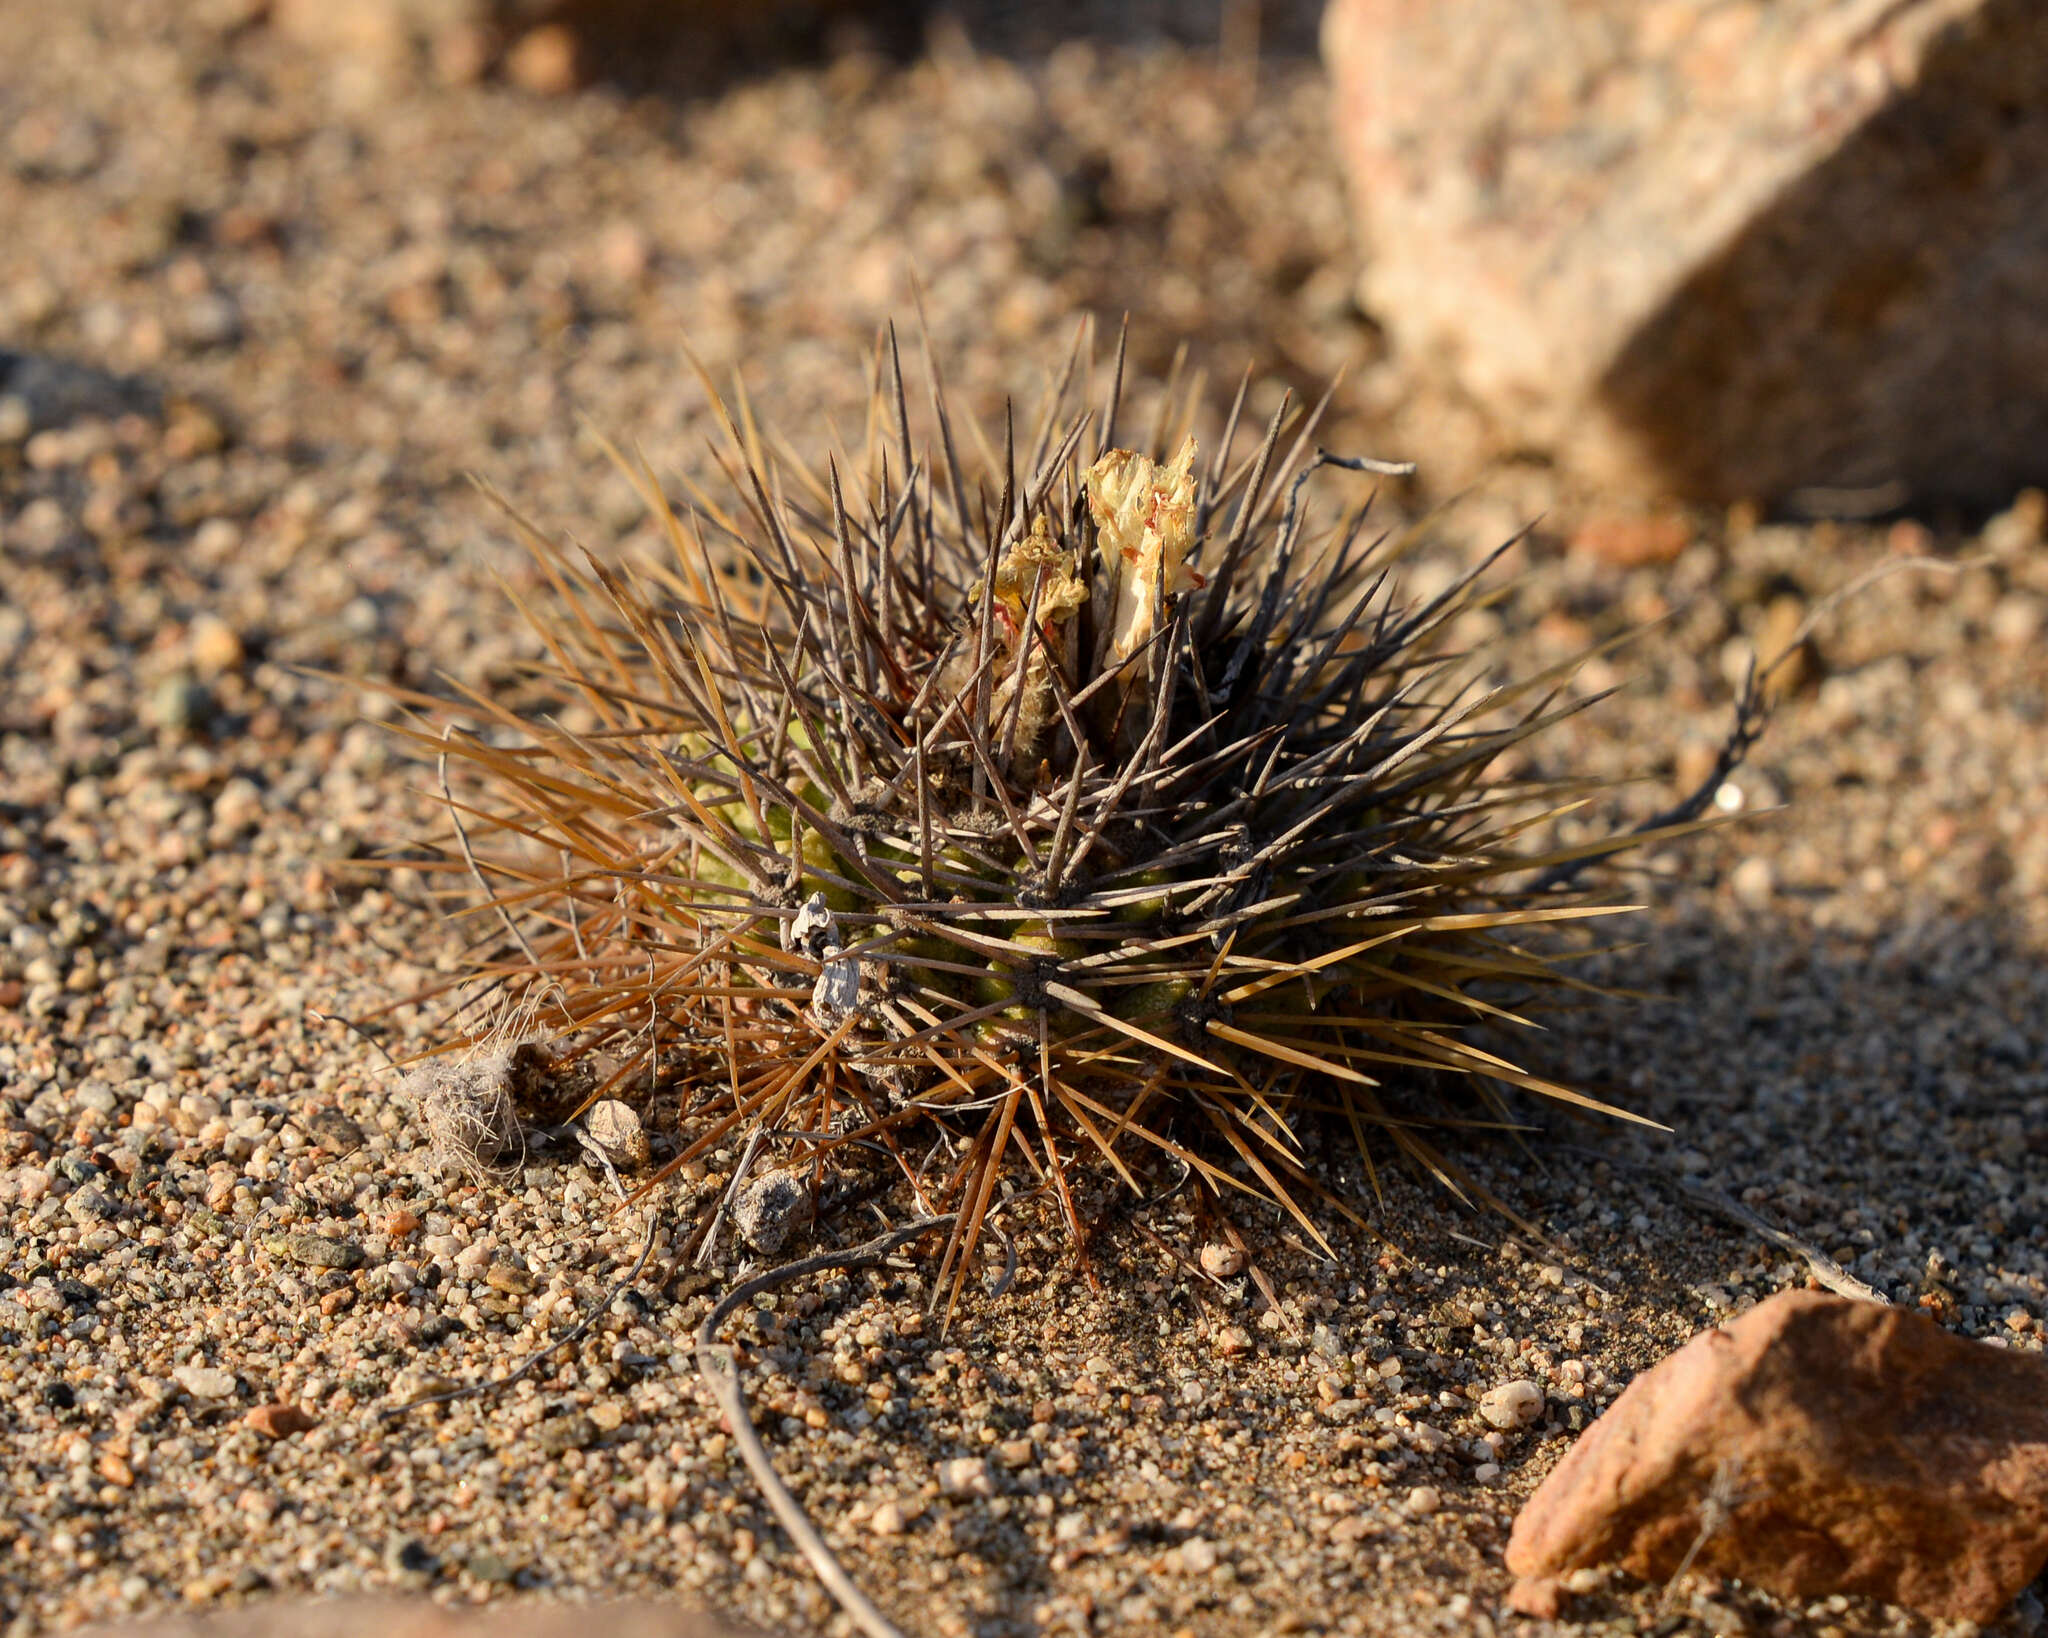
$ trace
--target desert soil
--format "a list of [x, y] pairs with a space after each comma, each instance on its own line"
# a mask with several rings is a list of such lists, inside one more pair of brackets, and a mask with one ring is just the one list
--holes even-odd
[[[520, 1176], [478, 1186], [433, 1166], [418, 1110], [369, 1045], [320, 1015], [368, 1016], [447, 972], [459, 940], [420, 907], [421, 882], [365, 863], [427, 822], [429, 784], [353, 678], [491, 681], [532, 651], [494, 578], [530, 573], [468, 474], [605, 554], [654, 539], [584, 425], [641, 445], [658, 472], [707, 472], [705, 402], [683, 344], [809, 454], [859, 433], [875, 326], [911, 315], [913, 267], [951, 388], [985, 416], [1039, 388], [1081, 314], [1132, 311], [1136, 370], [1156, 383], [1183, 339], [1217, 400], [1249, 361], [1260, 405], [1344, 371], [1326, 441], [1424, 463], [1382, 515], [1421, 534], [1411, 582], [1424, 591], [1540, 513], [1501, 571], [1514, 589], [1464, 633], [1529, 668], [1668, 614], [1578, 684], [1621, 687], [1537, 751], [1542, 769], [1637, 777], [1582, 822], [1628, 824], [1670, 801], [1712, 762], [1744, 654], [1868, 568], [1922, 554], [1960, 567], [1894, 574], [1822, 621], [1765, 742], [1725, 795], [1745, 816], [1614, 884], [1646, 910], [1594, 973], [1646, 994], [1554, 1018], [1542, 1062], [1671, 1131], [1527, 1111], [1528, 1145], [1476, 1136], [1460, 1152], [1546, 1242], [1393, 1170], [1367, 1232], [1331, 1219], [1332, 1261], [1275, 1216], [1239, 1213], [1276, 1294], [1188, 1272], [1209, 1234], [1186, 1194], [1134, 1210], [1104, 1189], [1091, 1288], [1050, 1221], [1017, 1216], [1018, 1276], [942, 1337], [926, 1316], [923, 1265], [813, 1281], [747, 1319], [748, 1390], [779, 1462], [856, 1574], [911, 1633], [1490, 1631], [1511, 1625], [1500, 1553], [1516, 1506], [1622, 1385], [1702, 1325], [1807, 1277], [1805, 1264], [1697, 1206], [1676, 1178], [1746, 1199], [1895, 1297], [2008, 1348], [2040, 1349], [2048, 1267], [2048, 657], [2048, 559], [2038, 495], [1992, 518], [1789, 525], [1737, 514], [1630, 516], [1513, 461], [1431, 510], [1432, 418], [1348, 298], [1357, 266], [1306, 29], [1281, 31], [1253, 77], [1198, 45], [1138, 47], [1106, 30], [1053, 51], [977, 52], [971, 25], [902, 65], [853, 51], [688, 99], [413, 85], [330, 73], [224, 0], [0, 6], [0, 346], [133, 379], [0, 369], [0, 1525], [0, 1626], [19, 1635], [124, 1613], [316, 1591], [423, 1588], [457, 1601], [674, 1593], [789, 1633], [845, 1629], [765, 1510], [696, 1385], [685, 1343], [733, 1264], [693, 1276], [673, 1253], [736, 1156], [664, 1195], [649, 1270], [574, 1350], [504, 1395], [388, 1418], [422, 1384], [479, 1380], [565, 1328], [629, 1265], [648, 1227], [570, 1147], [536, 1145]], [[1738, 1587], [1644, 1588], [1592, 1578], [1561, 1625], [1575, 1631], [1924, 1632], [1926, 1622], [1847, 1600], [1794, 1608]], [[1476, 1397], [1518, 1377], [1545, 1387], [1541, 1422], [1488, 1440]], [[318, 1425], [273, 1443], [241, 1418], [291, 1399]], [[439, 1014], [409, 1006], [375, 1026], [395, 1051], [424, 1039]], [[941, 1494], [940, 1463], [983, 1456], [986, 1482]]]

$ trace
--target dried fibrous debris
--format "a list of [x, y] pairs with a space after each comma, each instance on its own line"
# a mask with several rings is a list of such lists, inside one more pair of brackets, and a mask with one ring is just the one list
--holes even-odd
[[[547, 649], [538, 703], [477, 693], [457, 706], [412, 695], [421, 745], [463, 769], [448, 857], [456, 878], [483, 883], [511, 943], [477, 968], [563, 1050], [623, 1060], [621, 1087], [687, 1078], [683, 1161], [739, 1135], [767, 1134], [809, 1157], [854, 1143], [887, 1152], [928, 1207], [960, 1212], [941, 1274], [957, 1295], [1005, 1167], [1055, 1196], [1080, 1242], [1077, 1167], [1094, 1166], [1142, 1193], [1148, 1174], [1186, 1173], [1212, 1198], [1244, 1190], [1293, 1210], [1327, 1187], [1329, 1140], [1366, 1158], [1397, 1154], [1458, 1185], [1444, 1129], [1507, 1120], [1503, 1089], [1602, 1108], [1487, 1044], [1524, 1023], [1521, 996], [1564, 980], [1546, 932], [1612, 912], [1569, 888], [1576, 860], [1633, 846], [1641, 836], [1545, 850], [1544, 823], [1586, 793], [1584, 781], [1502, 779], [1498, 760], [1573, 710], [1567, 666], [1505, 679], [1499, 654], [1460, 654], [1447, 633], [1485, 593], [1481, 569], [1413, 608], [1397, 594], [1401, 542], [1372, 532], [1365, 474], [1401, 470], [1315, 450], [1316, 409], [1281, 409], [1259, 439], [1240, 425], [1244, 396], [1206, 450], [1171, 402], [1142, 451], [1117, 443], [1122, 360], [1098, 398], [1084, 339], [1033, 427], [989, 436], [950, 412], [930, 368], [930, 444], [916, 442], [894, 336], [878, 350], [868, 450], [812, 470], [774, 453], [745, 405], [725, 418], [729, 495], [694, 486], [680, 514], [648, 471], [621, 458], [672, 542], [667, 562], [631, 569], [568, 553], [526, 528], [548, 587], [524, 608]], [[935, 1131], [951, 1157], [922, 1175]]]
[[519, 1108], [521, 1085], [541, 1069], [539, 1051], [529, 1043], [486, 1042], [454, 1056], [430, 1058], [413, 1066], [407, 1073], [403, 1088], [417, 1103], [438, 1162], [477, 1181], [518, 1162], [524, 1155], [525, 1139]]

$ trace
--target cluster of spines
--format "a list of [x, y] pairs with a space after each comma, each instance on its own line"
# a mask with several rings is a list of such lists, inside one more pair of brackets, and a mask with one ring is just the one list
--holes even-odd
[[[1480, 1044], [1478, 1026], [1527, 1023], [1499, 997], [1564, 981], [1552, 951], [1514, 942], [1515, 930], [1612, 912], [1569, 895], [1529, 893], [1534, 873], [1642, 841], [1641, 835], [1563, 849], [1524, 844], [1584, 790], [1498, 780], [1495, 759], [1571, 711], [1565, 667], [1495, 686], [1448, 642], [1453, 622], [1480, 598], [1484, 564], [1414, 610], [1394, 596], [1399, 543], [1366, 534], [1364, 506], [1336, 529], [1312, 530], [1303, 492], [1318, 471], [1399, 469], [1327, 456], [1311, 440], [1325, 407], [1279, 408], [1256, 447], [1233, 461], [1250, 376], [1199, 472], [1191, 439], [1166, 458], [1169, 407], [1144, 454], [1115, 449], [1123, 341], [1099, 416], [1072, 402], [1090, 350], [1084, 333], [1051, 391], [1022, 470], [1007, 413], [1000, 455], [969, 421], [984, 469], [970, 487], [938, 370], [927, 368], [936, 454], [918, 451], [894, 333], [877, 346], [868, 454], [851, 495], [843, 456], [818, 473], [769, 453], [743, 397], [735, 417], [705, 382], [727, 439], [716, 455], [738, 507], [693, 484], [679, 513], [643, 462], [618, 459], [668, 534], [669, 561], [632, 570], [572, 556], [521, 523], [547, 586], [524, 610], [547, 654], [539, 674], [563, 708], [546, 717], [465, 689], [453, 708], [486, 732], [450, 730], [450, 702], [417, 696], [419, 739], [468, 768], [444, 864], [475, 882], [509, 942], [477, 970], [529, 1007], [566, 1054], [618, 1061], [592, 1097], [688, 1069], [689, 1159], [745, 1128], [787, 1135], [813, 1160], [849, 1142], [885, 1148], [927, 1209], [959, 1209], [940, 1281], [957, 1297], [1003, 1168], [1014, 1158], [1057, 1194], [1079, 1245], [1086, 1236], [1070, 1172], [1085, 1152], [1139, 1189], [1145, 1152], [1183, 1164], [1210, 1190], [1263, 1194], [1317, 1233], [1301, 1202], [1316, 1181], [1316, 1133], [1348, 1132], [1371, 1175], [1373, 1135], [1458, 1187], [1432, 1125], [1509, 1122], [1500, 1087], [1603, 1108]], [[954, 1163], [934, 1178], [904, 1143], [929, 1126]], [[1474, 1089], [1478, 1110], [1428, 1102], [1454, 1082]]]

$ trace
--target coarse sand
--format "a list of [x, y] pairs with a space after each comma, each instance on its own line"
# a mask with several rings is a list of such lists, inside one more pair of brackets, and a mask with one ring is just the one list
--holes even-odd
[[[294, 1593], [426, 1588], [455, 1601], [675, 1594], [791, 1634], [846, 1629], [763, 1507], [694, 1378], [687, 1341], [745, 1249], [730, 1237], [701, 1271], [677, 1254], [738, 1152], [628, 1210], [575, 1145], [535, 1140], [510, 1176], [438, 1169], [421, 1112], [367, 1042], [342, 1027], [451, 972], [460, 937], [421, 910], [422, 880], [365, 864], [428, 822], [433, 777], [373, 720], [387, 708], [339, 677], [504, 682], [530, 650], [493, 575], [531, 575], [467, 473], [604, 554], [652, 548], [654, 535], [583, 425], [642, 446], [657, 471], [707, 473], [705, 405], [683, 342], [808, 455], [860, 435], [875, 327], [911, 316], [913, 268], [951, 391], [986, 416], [1056, 368], [1079, 314], [1132, 312], [1135, 371], [1156, 384], [1183, 338], [1215, 401], [1253, 364], [1255, 409], [1347, 370], [1325, 441], [1430, 467], [1432, 424], [1348, 297], [1357, 267], [1313, 59], [1275, 49], [1255, 80], [1210, 49], [1096, 37], [1050, 51], [976, 52], [973, 19], [907, 64], [851, 52], [689, 99], [341, 82], [224, 0], [79, 0], [0, 7], [0, 1442], [0, 1627], [24, 1635], [118, 1614]], [[1192, 1195], [1103, 1209], [1091, 1289], [1053, 1220], [1015, 1214], [1016, 1281], [939, 1336], [918, 1261], [797, 1286], [737, 1325], [750, 1400], [778, 1463], [853, 1573], [910, 1633], [1492, 1631], [1509, 1624], [1500, 1554], [1514, 1509], [1605, 1402], [1697, 1327], [1808, 1277], [1805, 1264], [1701, 1207], [1681, 1179], [1742, 1199], [1893, 1296], [2006, 1347], [2040, 1349], [2048, 1257], [2048, 555], [2038, 494], [1991, 519], [1793, 525], [1685, 514], [1662, 561], [1624, 568], [1593, 546], [1631, 527], [1524, 461], [1427, 513], [1425, 488], [1382, 497], [1388, 523], [1423, 531], [1411, 579], [1424, 592], [1539, 515], [1503, 568], [1514, 589], [1460, 634], [1530, 670], [1646, 619], [1658, 622], [1578, 684], [1622, 688], [1539, 747], [1545, 770], [1634, 777], [1580, 822], [1628, 824], [1670, 802], [1712, 763], [1744, 655], [1858, 573], [1905, 555], [1973, 566], [1893, 574], [1821, 621], [1765, 743], [1724, 794], [1748, 816], [1619, 880], [1647, 909], [1592, 974], [1646, 994], [1552, 1018], [1543, 1067], [1670, 1125], [1669, 1136], [1528, 1108], [1534, 1134], [1472, 1138], [1471, 1164], [1547, 1241], [1393, 1169], [1368, 1233], [1331, 1215], [1332, 1264], [1274, 1214], [1241, 1214], [1277, 1309], [1246, 1273], [1206, 1274]], [[1927, 1632], [1914, 1617], [1841, 1600], [1795, 1609], [1740, 1587], [1643, 1588], [1590, 1579], [1561, 1631]], [[501, 1370], [573, 1323], [637, 1256], [655, 1214], [653, 1257], [581, 1343], [504, 1394], [391, 1417], [401, 1399]], [[1492, 1432], [1474, 1402], [1515, 1379], [1547, 1396], [1530, 1429]], [[397, 1051], [434, 1027], [433, 1006], [387, 1012], [374, 1028]], [[316, 1425], [275, 1439], [244, 1416], [289, 1400]], [[850, 1243], [877, 1226], [866, 1204], [829, 1229]]]

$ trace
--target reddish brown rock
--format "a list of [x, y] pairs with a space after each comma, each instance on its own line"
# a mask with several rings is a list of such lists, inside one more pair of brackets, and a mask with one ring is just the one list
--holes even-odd
[[1510, 1588], [1506, 1601], [1507, 1607], [1516, 1613], [1543, 1620], [1554, 1620], [1563, 1613], [1566, 1603], [1565, 1589], [1556, 1577], [1524, 1577], [1517, 1579]]
[[91, 1629], [88, 1638], [586, 1638], [597, 1632], [609, 1638], [747, 1638], [754, 1632], [703, 1612], [666, 1604], [624, 1603], [607, 1605], [495, 1604], [487, 1609], [450, 1609], [427, 1600], [323, 1599], [256, 1603], [216, 1612], [187, 1614]]
[[1691, 542], [1694, 533], [1690, 521], [1683, 514], [1669, 511], [1638, 513], [1599, 512], [1587, 517], [1571, 535], [1570, 550], [1616, 568], [1627, 569], [1665, 564], [1675, 560]]
[[1510, 1571], [1533, 1579], [1610, 1562], [1653, 1582], [1672, 1578], [1695, 1548], [1691, 1566], [1805, 1600], [1839, 1593], [1875, 1597], [1940, 1618], [1992, 1619], [2048, 1563], [2048, 1362], [1945, 1333], [1917, 1313], [1810, 1292], [1788, 1292], [1695, 1339], [1631, 1385], [1547, 1479], [1516, 1520], [1507, 1555]]
[[317, 1419], [300, 1405], [291, 1403], [272, 1403], [255, 1407], [245, 1414], [243, 1420], [245, 1424], [266, 1437], [276, 1440], [309, 1430], [318, 1425]]
[[518, 87], [536, 95], [560, 95], [577, 88], [586, 75], [586, 50], [575, 31], [563, 23], [550, 23], [526, 31], [510, 48], [503, 59], [506, 77]]
[[1876, 506], [1909, 493], [2001, 501], [2048, 468], [2048, 86], [2048, 9], [2035, 0], [1332, 0], [1323, 20], [1338, 136], [1367, 244], [1361, 299], [1414, 365], [1484, 411], [1499, 447], [1547, 447], [1607, 484], [1716, 500], [1771, 499], [1796, 489], [1849, 492], [1812, 505]]

